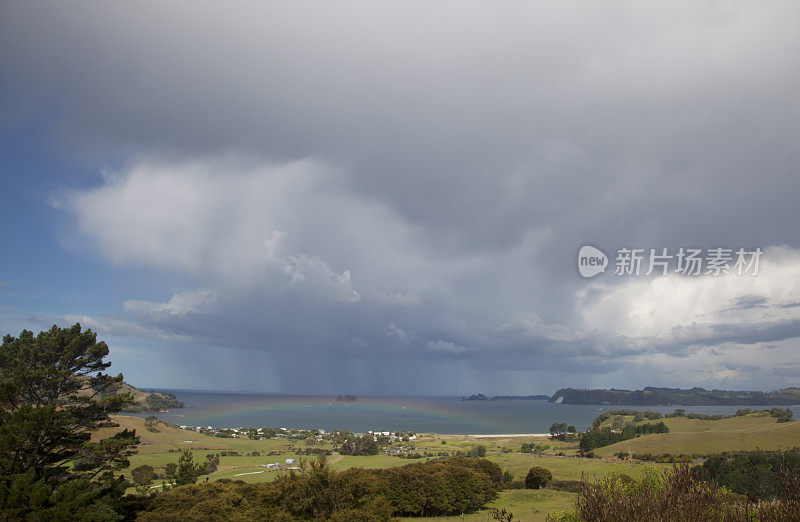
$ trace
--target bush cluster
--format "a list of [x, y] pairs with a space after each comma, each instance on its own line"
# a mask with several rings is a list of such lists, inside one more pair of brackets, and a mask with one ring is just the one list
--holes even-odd
[[343, 455], [374, 455], [378, 454], [380, 450], [380, 446], [373, 435], [366, 432], [362, 437], [359, 438], [349, 439], [341, 443], [338, 447], [339, 453]]
[[668, 453], [657, 455], [649, 453], [634, 453], [632, 456], [633, 459], [637, 460], [661, 463], [674, 463], [691, 462], [700, 456], [697, 455], [691, 455], [683, 454], [675, 455]]
[[653, 520], [672, 521], [777, 521], [800, 520], [800, 480], [796, 474], [783, 472], [778, 498], [766, 502], [750, 503], [716, 483], [700, 480], [686, 463], [660, 474], [652, 469], [646, 470], [645, 477], [640, 481], [614, 476], [591, 483], [585, 481], [581, 484], [574, 510], [548, 515], [547, 519], [552, 522], [596, 521], [607, 522], [622, 520], [631, 521], [649, 521]]
[[273, 482], [253, 484], [236, 481], [222, 480], [206, 484], [183, 486], [148, 498], [138, 514], [138, 520], [148, 521], [197, 520], [269, 520], [388, 521], [394, 516], [424, 516], [457, 515], [474, 511], [495, 497], [504, 477], [498, 465], [482, 459], [454, 458], [385, 469], [366, 469], [352, 468], [343, 472], [335, 472], [323, 462], [313, 462], [300, 472], [278, 477]]
[[713, 481], [727, 488], [736, 493], [747, 496], [751, 501], [771, 499], [780, 496], [784, 480], [783, 473], [796, 477], [800, 476], [800, 449], [796, 448], [787, 452], [769, 451], [762, 450], [739, 452], [729, 452], [709, 457], [702, 465], [698, 466], [694, 469], [695, 476], [701, 480]]
[[654, 433], [668, 433], [669, 429], [663, 422], [634, 425], [629, 423], [620, 431], [615, 431], [607, 427], [591, 429], [581, 435], [579, 443], [579, 447], [582, 452], [587, 452], [594, 449], [637, 437], [637, 436]]

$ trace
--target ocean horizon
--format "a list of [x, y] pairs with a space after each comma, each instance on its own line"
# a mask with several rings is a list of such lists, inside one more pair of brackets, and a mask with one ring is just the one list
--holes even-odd
[[[706, 414], [734, 414], [738, 408], [767, 409], [772, 406], [698, 406], [576, 405], [551, 403], [541, 400], [462, 401], [461, 396], [444, 397], [416, 396], [358, 396], [357, 402], [337, 401], [334, 395], [294, 395], [270, 393], [168, 389], [161, 388], [157, 390], [174, 393], [186, 406], [155, 415], [167, 423], [185, 426], [240, 427], [261, 427], [334, 430], [358, 432], [375, 431], [413, 431], [419, 433], [431, 433], [466, 435], [513, 434], [547, 434], [553, 422], [565, 422], [583, 431], [603, 411], [626, 408], [671, 413], [677, 408], [682, 408], [688, 412]], [[152, 414], [134, 414], [141, 417]]]

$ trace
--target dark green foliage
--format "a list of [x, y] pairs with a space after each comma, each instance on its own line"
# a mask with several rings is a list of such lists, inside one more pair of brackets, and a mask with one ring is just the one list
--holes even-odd
[[312, 462], [300, 472], [278, 477], [273, 482], [254, 484], [222, 480], [206, 484], [179, 487], [150, 498], [144, 512], [139, 514], [139, 520], [150, 521], [195, 520], [267, 520], [388, 521], [393, 516], [430, 516], [465, 513], [475, 510], [494, 498], [502, 479], [502, 472], [496, 464], [481, 459], [455, 458], [386, 469], [353, 469], [337, 473], [321, 462]]
[[512, 513], [507, 511], [505, 508], [489, 508], [489, 514], [493, 520], [496, 520], [502, 522], [512, 522], [514, 518]]
[[134, 452], [138, 439], [133, 431], [125, 430], [107, 439], [90, 441], [91, 433], [101, 427], [113, 426], [108, 414], [116, 413], [132, 401], [130, 395], [110, 395], [103, 392], [123, 380], [121, 375], [114, 377], [101, 373], [111, 365], [104, 361], [109, 348], [90, 331], [82, 332], [80, 324], [64, 329], [56, 327], [36, 335], [24, 330], [17, 339], [7, 334], [0, 347], [0, 507], [0, 518], [34, 518], [49, 519], [95, 517], [111, 520], [115, 519], [114, 504], [124, 491], [125, 481], [113, 473], [129, 465], [128, 457]]
[[777, 419], [777, 422], [781, 423], [785, 422], [789, 422], [793, 420], [793, 412], [787, 408], [783, 409], [778, 407], [773, 407], [770, 411], [771, 416]]
[[476, 509], [494, 498], [502, 483], [502, 471], [498, 465], [483, 459], [465, 458], [453, 458], [379, 470], [359, 470], [375, 477], [379, 486], [378, 490], [395, 508], [395, 514], [405, 516], [433, 516], [465, 513]]
[[675, 455], [668, 453], [664, 453], [660, 455], [655, 455], [648, 453], [639, 454], [635, 453], [631, 456], [636, 460], [664, 463], [689, 463], [695, 460], [695, 456], [684, 454]]
[[663, 421], [658, 423], [648, 423], [635, 426], [635, 432], [637, 436], [642, 435], [658, 433], [668, 433], [669, 429]]
[[732, 491], [747, 496], [750, 500], [769, 499], [779, 496], [781, 489], [781, 475], [785, 472], [795, 476], [800, 476], [800, 449], [795, 449], [786, 452], [766, 451], [759, 450], [755, 451], [725, 453], [709, 457], [703, 464], [695, 468], [694, 472], [698, 479], [702, 480], [713, 481], [728, 488]]
[[158, 433], [160, 431], [157, 427], [159, 420], [156, 416], [151, 415], [145, 418], [145, 427], [147, 431]]
[[544, 453], [548, 449], [550, 448], [550, 445], [545, 444], [527, 443], [522, 443], [520, 450], [521, 453], [531, 453], [540, 455]]
[[540, 489], [547, 486], [553, 478], [552, 473], [547, 469], [539, 467], [532, 467], [527, 474], [525, 478], [525, 485], [526, 489]]
[[509, 482], [504, 485], [504, 489], [510, 490], [515, 489], [525, 489], [525, 484], [524, 479], [518, 478], [516, 478]]
[[655, 433], [669, 433], [669, 428], [662, 422], [657, 423], [647, 423], [635, 425], [631, 424], [625, 425], [621, 431], [615, 431], [607, 427], [591, 429], [580, 436], [579, 447], [582, 452], [586, 452], [601, 447], [609, 445], [643, 435]]
[[[142, 402], [132, 402], [126, 405], [121, 411], [126, 412], [158, 412], [166, 410], [170, 408], [182, 408], [185, 404], [178, 400], [174, 393], [154, 392], [152, 389]], [[94, 391], [98, 393], [98, 397], [127, 393], [129, 392], [125, 390], [136, 389], [128, 384], [120, 382], [110, 386], [95, 389]]]
[[779, 521], [800, 520], [800, 478], [785, 472], [781, 476], [780, 496], [774, 501], [750, 504], [715, 484], [699, 480], [686, 463], [660, 475], [653, 471], [646, 472], [644, 478], [637, 482], [629, 477], [623, 480], [621, 476], [614, 476], [591, 483], [584, 481], [581, 485], [574, 511], [547, 517], [552, 522], [571, 522], [581, 520], [607, 522], [622, 520], [642, 522], [654, 520], [667, 521]]
[[625, 410], [609, 410], [602, 413], [594, 419], [592, 425], [595, 427], [599, 427], [602, 423], [611, 418], [617, 416], [635, 416], [641, 413], [637, 410], [627, 409]]
[[380, 446], [373, 435], [366, 432], [362, 437], [358, 438], [349, 439], [339, 445], [338, 450], [341, 455], [377, 455], [380, 451]]
[[549, 432], [550, 432], [552, 438], [555, 439], [564, 440], [566, 436], [568, 428], [567, 423], [553, 423], [550, 428]]
[[728, 415], [716, 414], [712, 415], [693, 413], [689, 413], [682, 415], [689, 419], [704, 420], [721, 420], [726, 418], [730, 418], [732, 416]]
[[[204, 474], [209, 474], [214, 472], [217, 470], [220, 460], [219, 454], [206, 454], [206, 460], [205, 465]], [[260, 452], [254, 451], [251, 456], [260, 456]]]
[[487, 449], [485, 446], [481, 445], [477, 445], [477, 446], [472, 447], [470, 451], [470, 456], [475, 457], [482, 458], [486, 456]]
[[149, 485], [157, 476], [153, 467], [149, 465], [141, 465], [131, 471], [131, 473], [133, 480], [136, 485], [143, 486]]
[[184, 449], [181, 453], [174, 472], [171, 477], [173, 481], [174, 485], [178, 486], [190, 484], [194, 484], [200, 476], [206, 473], [206, 464], [194, 464], [193, 455], [189, 449]]
[[554, 490], [565, 491], [573, 493], [579, 492], [581, 485], [581, 481], [571, 480], [563, 480], [553, 479], [549, 484], [549, 488]]

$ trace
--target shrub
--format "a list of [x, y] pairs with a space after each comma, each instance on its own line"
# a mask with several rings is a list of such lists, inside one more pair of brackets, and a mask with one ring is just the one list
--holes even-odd
[[574, 510], [547, 516], [548, 521], [569, 522], [586, 520], [608, 522], [619, 520], [638, 521], [662, 520], [667, 521], [703, 521], [708, 520], [731, 521], [763, 521], [800, 520], [800, 477], [788, 472], [783, 473], [781, 481], [781, 495], [776, 500], [749, 505], [738, 497], [715, 484], [698, 480], [686, 463], [660, 474], [652, 468], [646, 468], [644, 478], [638, 482], [631, 479], [627, 482], [621, 480], [621, 476], [609, 477], [592, 483], [582, 482]]
[[562, 480], [554, 479], [549, 483], [549, 488], [556, 490], [570, 492], [574, 493], [578, 493], [580, 490], [582, 482], [574, 480]]
[[526, 488], [525, 481], [522, 479], [513, 479], [512, 481], [504, 485], [505, 489], [524, 489]]
[[457, 458], [412, 464], [390, 469], [368, 469], [352, 468], [343, 472], [334, 472], [325, 462], [312, 462], [299, 472], [277, 477], [271, 482], [252, 484], [224, 479], [206, 484], [178, 487], [150, 498], [144, 510], [138, 513], [138, 520], [147, 521], [197, 520], [267, 520], [273, 521], [320, 520], [345, 522], [354, 521], [390, 521], [392, 516], [423, 516], [456, 515], [473, 511], [495, 498], [503, 474], [498, 465], [485, 460]]
[[150, 484], [157, 476], [153, 467], [149, 465], [141, 465], [131, 471], [132, 478], [134, 483], [139, 486], [145, 486]]
[[525, 478], [525, 485], [526, 489], [540, 489], [547, 486], [553, 478], [551, 472], [545, 468], [537, 467], [532, 467], [529, 471]]
[[218, 467], [220, 459], [219, 455], [207, 454], [206, 459], [204, 471], [205, 474], [209, 474], [215, 472]]
[[714, 481], [736, 493], [746, 496], [752, 501], [776, 498], [781, 494], [782, 474], [787, 473], [794, 476], [800, 475], [800, 448], [784, 452], [758, 450], [754, 451], [724, 453], [710, 457], [693, 471], [699, 480]]
[[485, 446], [481, 445], [477, 445], [472, 448], [470, 452], [470, 455], [474, 457], [482, 458], [486, 456], [487, 449]]

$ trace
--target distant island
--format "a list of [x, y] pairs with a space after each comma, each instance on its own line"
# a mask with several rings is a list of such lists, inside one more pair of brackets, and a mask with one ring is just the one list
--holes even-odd
[[561, 404], [584, 405], [599, 405], [666, 406], [678, 405], [685, 406], [784, 406], [800, 404], [800, 388], [788, 388], [769, 392], [751, 391], [708, 390], [697, 387], [689, 389], [646, 387], [642, 390], [604, 389], [586, 389], [566, 388], [556, 391], [552, 396], [542, 395], [499, 395], [491, 397], [480, 393], [462, 397], [462, 401], [537, 400]]
[[356, 396], [354, 395], [346, 394], [348, 395], [339, 395], [336, 399], [337, 402], [357, 402], [358, 400]]
[[548, 401], [551, 397], [547, 395], [526, 395], [522, 396], [510, 395], [502, 395], [500, 396], [495, 396], [490, 399], [491, 401], [506, 400], [531, 400]]
[[753, 406], [758, 405], [771, 406], [800, 404], [800, 388], [788, 388], [771, 392], [745, 391], [707, 390], [697, 387], [689, 389], [646, 387], [642, 390], [594, 389], [580, 389], [568, 388], [559, 390], [547, 400], [552, 403], [583, 405], [628, 405], [661, 406], [679, 405], [688, 406], [711, 406], [736, 405]]
[[494, 396], [490, 398], [483, 394], [479, 394], [462, 397], [462, 401], [487, 401], [510, 400], [548, 400], [551, 398], [546, 395], [527, 395], [523, 396], [509, 395]]

